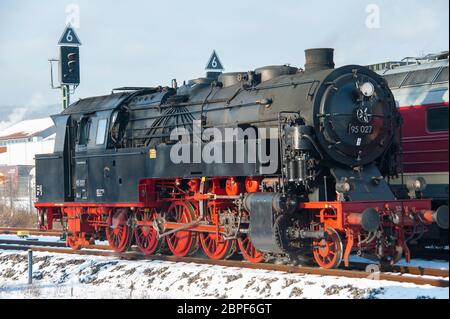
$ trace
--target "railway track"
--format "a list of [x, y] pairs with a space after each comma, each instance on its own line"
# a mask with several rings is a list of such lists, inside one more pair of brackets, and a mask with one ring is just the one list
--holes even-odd
[[26, 233], [30, 235], [37, 236], [62, 237], [60, 236], [64, 235], [62, 230], [41, 230], [30, 228], [18, 228], [0, 227], [0, 234], [15, 235], [20, 232]]
[[346, 269], [325, 269], [314, 267], [286, 265], [266, 263], [250, 263], [242, 261], [228, 260], [216, 260], [194, 257], [183, 257], [160, 255], [145, 256], [138, 252], [134, 251], [118, 254], [108, 249], [108, 246], [100, 245], [93, 245], [86, 249], [75, 251], [68, 248], [63, 248], [61, 244], [65, 243], [28, 241], [22, 240], [0, 240], [0, 250], [19, 250], [23, 251], [31, 249], [34, 251], [89, 256], [95, 256], [114, 257], [129, 260], [152, 260], [176, 262], [194, 263], [230, 267], [276, 271], [292, 273], [353, 278], [366, 278], [376, 280], [384, 280], [422, 285], [429, 285], [437, 287], [449, 287], [449, 271], [440, 269], [404, 266], [391, 266], [381, 268], [381, 271], [370, 273], [364, 270], [367, 264], [353, 264], [357, 269], [348, 270]]
[[[61, 241], [57, 242], [50, 242], [35, 240], [29, 240], [31, 239], [24, 240], [4, 239], [0, 239], [0, 247], [7, 247], [3, 249], [7, 249], [9, 247], [18, 247], [33, 248], [33, 250], [36, 250], [35, 247], [58, 247], [66, 249], [64, 250], [68, 250], [66, 243]], [[111, 250], [109, 246], [105, 245], [92, 245], [87, 247], [88, 249], [103, 250]]]

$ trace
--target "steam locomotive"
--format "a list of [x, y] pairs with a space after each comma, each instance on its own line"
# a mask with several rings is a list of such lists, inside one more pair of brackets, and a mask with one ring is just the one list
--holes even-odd
[[67, 246], [78, 250], [98, 239], [107, 239], [112, 249], [118, 253], [125, 252], [135, 243], [144, 254], [167, 253], [182, 256], [194, 254], [201, 247], [207, 258], [226, 259], [238, 251], [246, 261], [259, 262], [272, 257], [311, 258], [322, 268], [334, 268], [343, 263], [348, 266], [351, 253], [382, 262], [394, 263], [404, 255], [409, 261], [408, 239], [432, 224], [448, 229], [448, 206], [431, 209], [431, 200], [423, 199], [421, 179], [408, 181], [402, 189], [394, 191], [389, 182], [399, 175], [399, 131], [402, 121], [387, 83], [381, 76], [366, 67], [351, 65], [335, 68], [332, 49], [308, 49], [304, 70], [287, 65], [263, 67], [249, 72], [224, 73], [209, 72], [205, 78], [199, 78], [179, 86], [174, 79], [171, 87], [133, 88], [126, 87], [114, 90], [110, 95], [81, 99], [53, 118], [57, 130], [54, 153], [36, 156], [36, 202], [41, 228], [50, 229], [59, 222], [66, 231]]

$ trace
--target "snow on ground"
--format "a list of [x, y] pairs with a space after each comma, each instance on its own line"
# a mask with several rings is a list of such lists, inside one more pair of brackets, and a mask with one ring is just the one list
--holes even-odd
[[[429, 260], [417, 259], [413, 259], [408, 263], [403, 257], [396, 265], [402, 266], [419, 267], [428, 268], [443, 269], [441, 270], [449, 269], [449, 263], [448, 261], [440, 260]], [[350, 259], [350, 262], [366, 263], [369, 264], [374, 263], [369, 260], [360, 257], [355, 255], [351, 255], [349, 259]]]
[[34, 252], [33, 262], [34, 272], [32, 285], [27, 285], [27, 252], [0, 252], [0, 298], [162, 298], [166, 299], [179, 298], [313, 298], [318, 299], [331, 298], [335, 299], [364, 298], [449, 298], [449, 289], [386, 281], [375, 281], [368, 279], [354, 279], [312, 275], [294, 274], [263, 270], [244, 269], [229, 267], [147, 260], [135, 261], [122, 260], [112, 257], [83, 256]]

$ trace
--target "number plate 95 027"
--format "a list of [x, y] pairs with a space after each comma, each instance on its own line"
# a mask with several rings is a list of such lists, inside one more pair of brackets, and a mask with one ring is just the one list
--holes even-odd
[[355, 125], [349, 124], [348, 131], [348, 133], [353, 134], [371, 134], [373, 131], [373, 126], [371, 125]]

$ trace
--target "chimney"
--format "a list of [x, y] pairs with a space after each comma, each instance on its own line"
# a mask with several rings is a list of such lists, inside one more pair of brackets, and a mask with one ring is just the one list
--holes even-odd
[[333, 57], [334, 49], [330, 48], [317, 48], [313, 49], [309, 49], [305, 50], [305, 72], [314, 71], [318, 71], [328, 69], [333, 69], [335, 65]]

